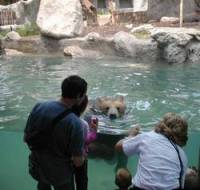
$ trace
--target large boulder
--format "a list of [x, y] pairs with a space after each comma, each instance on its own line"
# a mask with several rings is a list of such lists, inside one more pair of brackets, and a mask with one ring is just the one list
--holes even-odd
[[157, 47], [157, 43], [152, 41], [151, 39], [137, 39], [134, 35], [124, 32], [121, 31], [114, 35], [113, 41], [114, 43], [115, 49], [118, 53], [116, 54], [123, 56], [134, 57], [140, 59], [150, 60], [154, 61], [157, 59], [158, 55]]
[[168, 63], [184, 63], [188, 61], [189, 62], [199, 62], [200, 60], [200, 56], [199, 52], [200, 48], [200, 32], [199, 30], [184, 28], [168, 28], [164, 27], [166, 28], [157, 28], [151, 31], [151, 36], [158, 44], [159, 49], [162, 56]]
[[82, 10], [81, 5], [79, 0], [41, 0], [37, 19], [37, 25], [38, 25], [40, 29], [42, 34], [46, 36], [52, 37], [57, 39], [62, 38], [67, 38], [74, 37], [81, 34], [83, 29], [83, 25]]

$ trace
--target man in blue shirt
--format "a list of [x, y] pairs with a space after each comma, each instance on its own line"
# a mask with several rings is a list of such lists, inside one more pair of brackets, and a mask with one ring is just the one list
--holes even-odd
[[[83, 135], [83, 130], [81, 126], [81, 122], [79, 118], [73, 113], [69, 112], [64, 118], [58, 121], [52, 132], [48, 133], [50, 137], [50, 141], [41, 149], [37, 150], [31, 150], [31, 153], [29, 157], [29, 171], [33, 178], [37, 180], [38, 184], [37, 186], [38, 190], [50, 190], [52, 185], [55, 190], [74, 190], [73, 175], [73, 166], [78, 167], [82, 165], [84, 160], [83, 155], [83, 146], [84, 142]], [[78, 105], [82, 102], [86, 94], [87, 90], [87, 82], [83, 79], [76, 75], [72, 75], [63, 80], [61, 87], [62, 93], [61, 97], [59, 101], [52, 101], [44, 102], [36, 104], [30, 114], [26, 125], [25, 132], [29, 132], [34, 131], [35, 126], [40, 129], [44, 127], [48, 130], [53, 129], [46, 127], [52, 125], [52, 122], [56, 117], [67, 109], [71, 109], [73, 106]]]

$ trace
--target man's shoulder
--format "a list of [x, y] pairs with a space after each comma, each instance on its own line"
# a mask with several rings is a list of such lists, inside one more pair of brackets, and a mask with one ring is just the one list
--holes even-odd
[[44, 101], [42, 102], [43, 101], [36, 103], [34, 107], [33, 106], [33, 110], [39, 110], [37, 109], [44, 110], [54, 110], [56, 111], [62, 109], [60, 110], [64, 109], [64, 105], [63, 107], [58, 101]]
[[72, 123], [76, 123], [81, 124], [81, 120], [77, 115], [72, 112], [70, 112], [65, 118], [65, 120]]

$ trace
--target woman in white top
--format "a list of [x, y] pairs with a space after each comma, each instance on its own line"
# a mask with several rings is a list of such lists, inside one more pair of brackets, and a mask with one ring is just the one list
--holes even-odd
[[188, 124], [184, 119], [177, 115], [173, 113], [167, 113], [163, 118], [156, 126], [154, 131], [144, 133], [140, 134], [138, 129], [132, 130], [132, 135], [125, 139], [120, 140], [116, 145], [116, 151], [123, 151], [127, 156], [131, 156], [135, 154], [139, 155], [139, 159], [136, 173], [131, 182], [134, 184], [133, 190], [168, 190], [183, 189], [186, 169], [187, 167], [187, 158], [182, 148], [186, 144], [187, 140], [187, 134]]

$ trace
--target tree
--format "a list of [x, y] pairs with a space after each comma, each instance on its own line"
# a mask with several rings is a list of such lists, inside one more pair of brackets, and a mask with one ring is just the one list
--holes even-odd
[[97, 12], [96, 8], [91, 1], [92, 0], [81, 0], [81, 2], [83, 9], [83, 13], [88, 25], [98, 25], [97, 16]]

